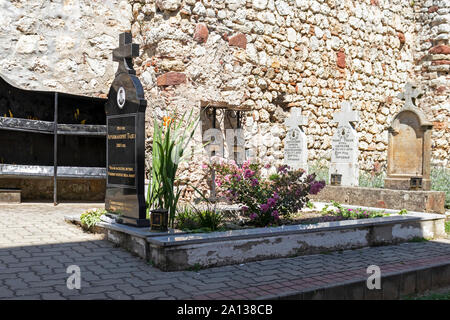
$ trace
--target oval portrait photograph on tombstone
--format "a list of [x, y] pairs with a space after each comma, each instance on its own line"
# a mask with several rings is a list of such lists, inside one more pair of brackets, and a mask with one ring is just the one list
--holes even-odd
[[120, 109], [122, 109], [126, 101], [126, 96], [125, 89], [122, 87], [120, 87], [117, 93], [117, 103]]

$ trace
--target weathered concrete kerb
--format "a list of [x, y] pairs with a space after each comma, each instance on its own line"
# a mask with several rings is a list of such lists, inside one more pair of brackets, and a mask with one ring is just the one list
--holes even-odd
[[[436, 239], [445, 236], [445, 215], [414, 212], [410, 212], [406, 215], [398, 215], [395, 210], [386, 210], [391, 216], [369, 219], [337, 221], [305, 225], [296, 225], [205, 233], [189, 234], [176, 230], [165, 232], [151, 232], [146, 228], [136, 228], [116, 223], [112, 220], [108, 222], [102, 222], [97, 225], [98, 231], [104, 232], [108, 240], [139, 256], [164, 271], [172, 271], [187, 270], [200, 267], [204, 268], [252, 262], [262, 260], [312, 254], [331, 251], [353, 249], [362, 247], [395, 244], [413, 239]], [[66, 221], [79, 223], [79, 216], [65, 216]]]
[[421, 213], [411, 213], [406, 216], [394, 216], [378, 218], [320, 223], [312, 225], [296, 225], [271, 228], [260, 228], [245, 230], [236, 230], [224, 232], [216, 232], [208, 234], [182, 235], [170, 235], [148, 238], [150, 257], [153, 264], [162, 270], [167, 271], [183, 270], [200, 266], [208, 267], [244, 263], [261, 260], [312, 254], [328, 251], [344, 250], [372, 246], [394, 244], [414, 239], [435, 239], [445, 236], [444, 223], [444, 216], [440, 215]]

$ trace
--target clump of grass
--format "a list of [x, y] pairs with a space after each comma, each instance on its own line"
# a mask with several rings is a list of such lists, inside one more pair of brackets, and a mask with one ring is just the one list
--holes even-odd
[[213, 209], [208, 208], [206, 209], [200, 210], [194, 207], [186, 206], [177, 211], [177, 214], [175, 218], [177, 227], [182, 230], [196, 233], [201, 232], [210, 232], [220, 230], [220, 227], [224, 219], [223, 214]]
[[445, 232], [450, 235], [450, 221], [446, 221], [448, 222], [445, 222]]
[[450, 169], [442, 167], [437, 166], [433, 166], [431, 169], [431, 189], [437, 191], [444, 191], [446, 194], [446, 199], [445, 206], [447, 209], [450, 208]]

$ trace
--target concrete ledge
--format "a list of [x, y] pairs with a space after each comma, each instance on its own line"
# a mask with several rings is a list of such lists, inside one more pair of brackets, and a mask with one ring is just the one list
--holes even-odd
[[0, 189], [0, 203], [21, 203], [21, 190], [19, 189]]
[[333, 200], [343, 204], [360, 205], [381, 208], [403, 209], [421, 212], [429, 212], [445, 214], [445, 193], [440, 191], [420, 191], [398, 190], [378, 188], [349, 187], [339, 186], [327, 186], [316, 195], [311, 196], [311, 200], [329, 202]]
[[[419, 212], [410, 212], [406, 215], [398, 215], [398, 210], [385, 209], [393, 216], [379, 218], [328, 222], [305, 225], [294, 225], [266, 228], [259, 228], [206, 233], [190, 234], [177, 230], [171, 230], [167, 232], [154, 232], [144, 228], [137, 228], [117, 223], [109, 217], [102, 217], [103, 221], [96, 225], [95, 230], [104, 233], [108, 240], [148, 261], [164, 271], [184, 270], [199, 267], [210, 267], [236, 264], [254, 261], [319, 253], [340, 250], [353, 249], [370, 246], [385, 245], [403, 242], [416, 238], [434, 239], [445, 236], [445, 216], [441, 215]], [[81, 224], [79, 216], [65, 216], [66, 221]], [[362, 207], [369, 210], [374, 209], [369, 207]]]
[[152, 262], [159, 268], [165, 271], [183, 270], [195, 267], [211, 267], [242, 263], [260, 260], [287, 257], [371, 246], [393, 244], [407, 241], [416, 238], [434, 239], [445, 236], [444, 219], [443, 215], [414, 212], [404, 216], [395, 216], [380, 218], [320, 223], [312, 225], [296, 225], [271, 228], [260, 228], [187, 235], [172, 235], [147, 238]]
[[[115, 220], [107, 217], [103, 217], [104, 220], [100, 222], [94, 227], [93, 232], [104, 233], [107, 239], [108, 240], [146, 260], [149, 260], [150, 256], [149, 247], [147, 239], [158, 236], [164, 236], [176, 234], [183, 234], [183, 232], [176, 230], [170, 230], [166, 232], [162, 232], [152, 231], [148, 228], [139, 228], [126, 225], [115, 222]], [[64, 219], [69, 222], [81, 225], [80, 216], [78, 215], [72, 215], [70, 216], [65, 216]]]

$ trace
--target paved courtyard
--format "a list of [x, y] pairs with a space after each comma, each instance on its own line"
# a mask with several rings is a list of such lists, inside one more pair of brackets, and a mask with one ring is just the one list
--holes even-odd
[[[382, 275], [394, 272], [432, 265], [450, 263], [450, 240], [446, 239], [435, 241], [405, 243], [400, 245], [359, 249], [332, 253], [271, 260], [207, 269], [198, 271], [162, 272], [135, 256], [105, 240], [101, 236], [84, 232], [79, 227], [64, 222], [64, 215], [80, 213], [89, 208], [102, 207], [102, 204], [61, 204], [56, 207], [45, 203], [27, 203], [19, 205], [0, 205], [0, 299], [231, 299], [239, 299], [275, 297], [304, 288], [367, 278], [366, 268], [373, 264], [380, 266]], [[78, 265], [81, 270], [81, 289], [68, 290], [66, 283], [70, 274], [65, 272], [70, 265]]]

